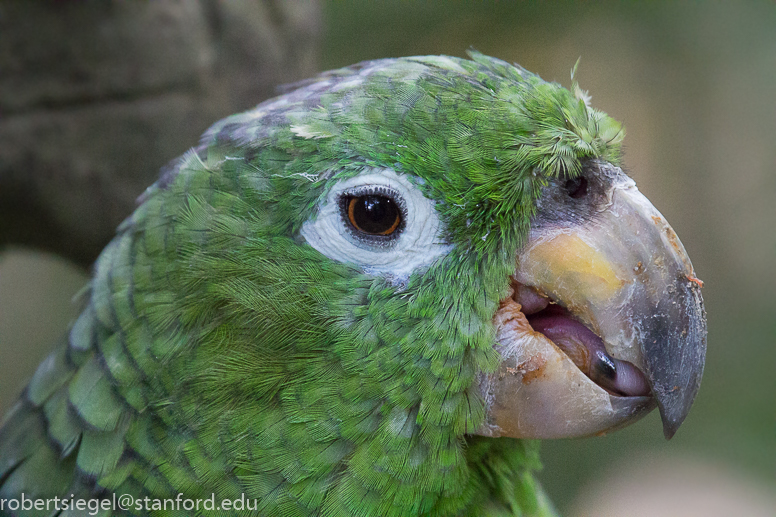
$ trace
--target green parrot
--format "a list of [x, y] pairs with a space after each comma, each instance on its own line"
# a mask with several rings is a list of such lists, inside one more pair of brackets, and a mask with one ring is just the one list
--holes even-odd
[[685, 418], [699, 386], [706, 348], [706, 325], [699, 280], [675, 232], [618, 166], [624, 130], [615, 120], [592, 108], [575, 82], [571, 91], [507, 63], [472, 51], [470, 59], [436, 56], [376, 60], [321, 74], [252, 109], [214, 124], [195, 147], [166, 168], [96, 261], [92, 279], [80, 297], [84, 308], [54, 352], [43, 361], [0, 430], [0, 514], [55, 516], [93, 515], [418, 516], [542, 516], [554, 513], [533, 474], [540, 468], [537, 439], [596, 435], [624, 426], [658, 406], [669, 439]]

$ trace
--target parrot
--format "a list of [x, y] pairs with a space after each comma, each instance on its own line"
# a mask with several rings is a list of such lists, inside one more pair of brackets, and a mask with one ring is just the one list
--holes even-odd
[[666, 439], [684, 422], [700, 385], [706, 349], [706, 318], [699, 279], [677, 234], [621, 167], [623, 126], [591, 104], [573, 77], [570, 89], [504, 61], [471, 50], [469, 57], [421, 56], [367, 61], [293, 84], [251, 110], [225, 118], [206, 131], [197, 145], [165, 167], [95, 262], [91, 280], [76, 298], [82, 310], [51, 354], [41, 364], [0, 427], [0, 515], [94, 515], [397, 516], [550, 516], [556, 513], [538, 479], [541, 439], [599, 436], [627, 425], [658, 407]]

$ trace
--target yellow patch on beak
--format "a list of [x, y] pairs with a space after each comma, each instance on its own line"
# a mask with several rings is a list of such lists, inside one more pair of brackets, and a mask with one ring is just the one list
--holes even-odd
[[555, 293], [565, 293], [564, 299], [577, 299], [577, 296], [569, 296], [570, 293], [575, 293], [595, 304], [610, 300], [629, 281], [620, 277], [605, 254], [583, 240], [577, 233], [556, 233], [548, 238], [539, 240], [528, 248], [525, 252], [522, 263], [528, 266], [526, 274]]

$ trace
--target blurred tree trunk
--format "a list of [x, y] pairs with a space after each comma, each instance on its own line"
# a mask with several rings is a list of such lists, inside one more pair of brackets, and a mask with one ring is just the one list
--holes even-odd
[[304, 78], [316, 72], [323, 17], [317, 0], [279, 0], [29, 1], [1, 0], [0, 5], [0, 245], [19, 244], [55, 252], [88, 267], [115, 232], [116, 226], [132, 212], [137, 197], [156, 179], [159, 168], [197, 143], [198, 136], [218, 118], [246, 109], [275, 94], [275, 86]]

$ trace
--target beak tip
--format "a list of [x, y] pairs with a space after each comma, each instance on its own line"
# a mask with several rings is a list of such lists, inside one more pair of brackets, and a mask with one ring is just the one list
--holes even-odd
[[664, 393], [657, 392], [657, 400], [663, 426], [663, 430], [666, 440], [670, 440], [673, 437], [688, 415], [699, 387], [700, 379], [695, 376], [690, 386], [678, 393], [674, 392]]
[[699, 390], [704, 369], [706, 350], [706, 317], [702, 299], [697, 290], [690, 290], [686, 285], [684, 289], [677, 289], [674, 296], [660, 301], [664, 303], [676, 301], [680, 309], [671, 318], [669, 310], [662, 311], [666, 316], [661, 322], [660, 329], [657, 333], [660, 337], [644, 348], [648, 378], [661, 415], [665, 439], [671, 439], [685, 420]]
[[[664, 436], [666, 440], [670, 440], [675, 434], [682, 423], [684, 419], [676, 420], [668, 419], [664, 417], [663, 420], [663, 430]], [[663, 416], [661, 413], [661, 417]]]

